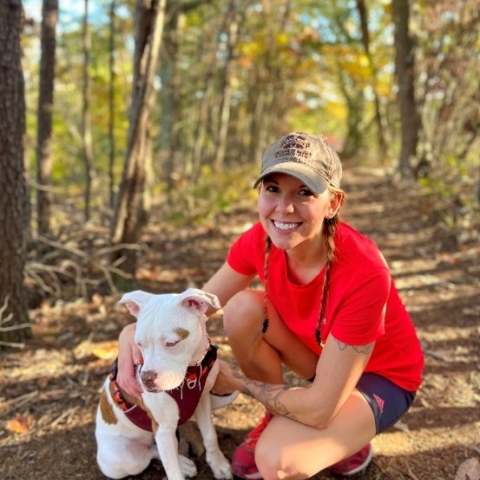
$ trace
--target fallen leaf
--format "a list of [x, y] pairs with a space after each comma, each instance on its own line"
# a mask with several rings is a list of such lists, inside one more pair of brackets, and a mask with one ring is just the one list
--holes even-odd
[[92, 349], [92, 353], [98, 358], [104, 360], [109, 360], [113, 359], [117, 356], [118, 348], [118, 341], [107, 343], [97, 346]]
[[480, 461], [476, 458], [471, 458], [466, 460], [461, 464], [456, 473], [455, 480], [480, 480]]
[[29, 431], [33, 423], [32, 419], [22, 414], [18, 414], [14, 419], [7, 421], [6, 426], [7, 430], [12, 432], [21, 434]]

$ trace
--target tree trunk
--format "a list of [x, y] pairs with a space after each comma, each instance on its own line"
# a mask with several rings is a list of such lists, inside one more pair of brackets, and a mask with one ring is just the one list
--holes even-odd
[[23, 23], [23, 8], [20, 0], [0, 0], [0, 54], [0, 112], [4, 112], [0, 117], [0, 166], [2, 174], [0, 176], [0, 331], [0, 348], [11, 346], [20, 346], [24, 340], [31, 336], [23, 278], [26, 258], [27, 208], [27, 197], [24, 167], [25, 104], [24, 93], [24, 81], [21, 62], [22, 55], [21, 38]]
[[226, 49], [226, 56], [222, 82], [221, 101], [219, 112], [217, 147], [215, 154], [214, 167], [215, 171], [221, 171], [223, 166], [226, 153], [230, 121], [230, 117], [232, 94], [232, 78], [234, 66], [234, 58], [235, 48], [237, 44], [240, 30], [242, 26], [245, 13], [244, 7], [242, 12], [238, 11], [235, 0], [231, 0], [226, 17], [225, 24], [225, 31], [227, 32]]
[[37, 167], [37, 212], [38, 234], [43, 235], [50, 234], [51, 224], [51, 208], [53, 200], [52, 187], [52, 166], [51, 143], [55, 63], [56, 39], [56, 26], [58, 18], [58, 0], [43, 0], [41, 39], [41, 50], [37, 131], [37, 147], [36, 151]]
[[[193, 139], [193, 145], [191, 151], [190, 171], [188, 172], [191, 178], [196, 178], [200, 173], [205, 147], [208, 138], [210, 127], [209, 116], [213, 107], [215, 92], [215, 73], [218, 67], [217, 50], [211, 48], [205, 56], [199, 55], [198, 61], [202, 61], [207, 67], [205, 71], [204, 79], [202, 80], [204, 93], [198, 105], [198, 112], [196, 112], [194, 121], [192, 122], [194, 130]], [[210, 38], [205, 38], [212, 34], [211, 30], [204, 32], [204, 36], [200, 40], [202, 45], [211, 45]]]
[[149, 139], [153, 98], [153, 78], [157, 71], [159, 53], [163, 29], [166, 0], [153, 0], [149, 2], [137, 0], [133, 92], [127, 148], [127, 152], [111, 230], [111, 246], [114, 247], [110, 261], [126, 273], [126, 277], [116, 277], [116, 285], [122, 290], [128, 290], [135, 287], [136, 251], [132, 246], [139, 241], [144, 221], [143, 190], [145, 183], [145, 156], [149, 150]]
[[84, 199], [85, 203], [84, 210], [86, 222], [90, 219], [90, 208], [93, 170], [93, 161], [92, 140], [90, 116], [90, 67], [91, 45], [89, 26], [89, 0], [85, 0], [85, 6], [83, 28], [84, 71], [82, 99], [83, 103], [82, 116], [82, 133], [83, 155], [85, 174], [85, 194]]
[[165, 153], [162, 155], [163, 175], [166, 185], [167, 200], [170, 205], [175, 201], [173, 195], [182, 157], [180, 150], [180, 101], [182, 74], [179, 62], [179, 38], [181, 33], [180, 16], [184, 15], [181, 10], [183, 1], [168, 1], [168, 16], [169, 20], [164, 29], [164, 37], [162, 49], [161, 76], [162, 80], [161, 103], [161, 151]]
[[362, 89], [355, 84], [351, 83], [351, 79], [348, 74], [345, 74], [339, 65], [338, 70], [338, 82], [340, 91], [343, 93], [345, 102], [347, 106], [347, 132], [343, 148], [341, 153], [343, 159], [352, 158], [359, 154], [364, 147], [363, 122], [363, 116], [365, 109], [365, 98]]
[[415, 103], [414, 86], [414, 51], [413, 42], [409, 30], [409, 22], [410, 12], [408, 0], [392, 0], [394, 29], [395, 65], [398, 91], [397, 96], [400, 110], [401, 132], [401, 149], [398, 167], [401, 179], [408, 179], [412, 177], [412, 160], [416, 155], [420, 126], [420, 120]]
[[115, 183], [114, 174], [115, 157], [116, 153], [115, 133], [115, 82], [116, 78], [115, 53], [115, 0], [111, 0], [109, 16], [110, 18], [109, 53], [109, 112], [108, 127], [109, 149], [109, 166], [108, 170], [109, 180], [109, 205], [113, 210], [114, 204], [114, 187]]
[[357, 0], [357, 9], [359, 13], [362, 36], [362, 42], [367, 59], [371, 70], [372, 78], [372, 91], [374, 96], [375, 116], [375, 122], [377, 129], [377, 141], [379, 157], [382, 162], [384, 161], [387, 155], [387, 145], [385, 139], [382, 116], [380, 106], [380, 101], [377, 89], [377, 69], [370, 50], [370, 37], [367, 6], [365, 0]]

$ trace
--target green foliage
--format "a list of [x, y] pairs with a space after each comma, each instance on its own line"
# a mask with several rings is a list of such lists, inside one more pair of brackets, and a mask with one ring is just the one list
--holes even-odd
[[[80, 14], [74, 23], [71, 17], [61, 11], [57, 28], [57, 37], [52, 145], [53, 169], [53, 182], [68, 191], [71, 185], [74, 189], [83, 188], [84, 183], [82, 143], [82, 94], [84, 70], [84, 57], [82, 41], [82, 19]], [[108, 105], [110, 76], [109, 67], [109, 20], [107, 15], [110, 2], [102, 2], [103, 5], [93, 5], [92, 16], [90, 20], [91, 44], [89, 79], [90, 83], [90, 114], [94, 159], [94, 170], [97, 175], [106, 175], [108, 170], [109, 154], [111, 146], [108, 137]], [[133, 33], [133, 16], [126, 13], [132, 10], [131, 2], [117, 1], [117, 15], [115, 19], [116, 34], [115, 49], [114, 103], [116, 172], [118, 178], [121, 172], [128, 131], [128, 114], [132, 73], [132, 58], [131, 41]], [[33, 37], [35, 29], [25, 35], [24, 44], [27, 59], [24, 63], [26, 82], [27, 116], [26, 157], [32, 173], [35, 168], [36, 128], [36, 118], [38, 105], [39, 41]]]
[[[474, 218], [478, 213], [477, 185], [473, 168], [453, 155], [449, 155], [432, 170], [429, 177], [421, 178], [418, 182], [424, 197], [430, 199], [428, 212], [432, 219], [451, 231], [463, 230], [467, 232], [473, 228]], [[478, 218], [474, 227], [478, 229]]]
[[[362, 143], [362, 159], [376, 156], [373, 89], [377, 92], [390, 158], [396, 158], [400, 148], [399, 119], [393, 72], [394, 59], [391, 2], [368, 2], [370, 56], [365, 54], [356, 4], [351, 0], [322, 2], [303, 0], [268, 2], [236, 1], [202, 2], [179, 16], [178, 37], [169, 45], [164, 38], [162, 73], [155, 81], [156, 97], [150, 133], [153, 139], [152, 161], [164, 156], [178, 158], [173, 170], [182, 178], [199, 169], [200, 175], [177, 188], [167, 214], [176, 222], [209, 220], [229, 210], [232, 204], [256, 196], [251, 187], [256, 169], [252, 164], [269, 141], [279, 133], [294, 129], [326, 133], [340, 147], [352, 129]], [[418, 99], [427, 140], [434, 147], [432, 157], [438, 159], [437, 177], [422, 181], [422, 188], [444, 199], [459, 195], [467, 205], [473, 193], [471, 159], [461, 151], [478, 130], [478, 58], [471, 54], [478, 45], [478, 24], [475, 20], [475, 0], [468, 0], [460, 13], [452, 3], [443, 1], [417, 3], [419, 17], [413, 19], [418, 42], [417, 55], [420, 65]], [[57, 31], [57, 50], [52, 148], [54, 185], [70, 195], [79, 195], [85, 187], [82, 147], [82, 93], [84, 69], [82, 38], [82, 12], [65, 4], [62, 8]], [[99, 0], [91, 5], [91, 62], [89, 73], [91, 92], [90, 108], [95, 174], [93, 205], [105, 203], [111, 144], [108, 136], [110, 71], [109, 66], [109, 0]], [[119, 184], [127, 144], [133, 71], [135, 0], [116, 0], [114, 134], [115, 160], [115, 184]], [[24, 38], [27, 109], [26, 155], [31, 177], [35, 166], [36, 128], [39, 64], [39, 23], [26, 29]], [[227, 153], [221, 172], [212, 169], [218, 144], [227, 60], [228, 23], [233, 9], [242, 14], [237, 17], [239, 37], [234, 49], [230, 70], [231, 106], [228, 124]], [[168, 84], [175, 64], [179, 69], [176, 86]], [[153, 187], [157, 195], [166, 196], [165, 185], [160, 183]], [[174, 91], [166, 87], [176, 88], [174, 102], [162, 102]], [[243, 162], [251, 162], [242, 168], [232, 166]], [[472, 141], [470, 152], [478, 150]], [[176, 56], [172, 56], [172, 48], [177, 46]]]
[[242, 166], [231, 168], [224, 172], [215, 172], [212, 168], [207, 166], [203, 167], [197, 181], [194, 185], [186, 185], [182, 188], [177, 190], [175, 196], [176, 200], [166, 216], [178, 226], [194, 223], [199, 224], [208, 223], [220, 215], [230, 213], [233, 206], [243, 205], [254, 210], [257, 193], [253, 186], [256, 177], [257, 169], [253, 170], [251, 166]]

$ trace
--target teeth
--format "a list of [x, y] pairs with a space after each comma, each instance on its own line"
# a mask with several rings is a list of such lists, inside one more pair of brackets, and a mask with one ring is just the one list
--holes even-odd
[[294, 229], [295, 228], [296, 228], [298, 224], [296, 223], [283, 223], [274, 221], [273, 223], [277, 229], [285, 231]]

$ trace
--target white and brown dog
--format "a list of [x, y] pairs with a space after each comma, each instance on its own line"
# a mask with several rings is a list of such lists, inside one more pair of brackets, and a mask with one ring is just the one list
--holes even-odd
[[137, 378], [143, 390], [141, 402], [125, 393], [117, 384], [114, 369], [105, 382], [96, 416], [97, 462], [104, 475], [116, 479], [141, 473], [155, 457], [160, 459], [169, 480], [181, 480], [197, 475], [197, 470], [193, 461], [179, 454], [176, 433], [178, 425], [189, 419], [194, 413], [202, 436], [206, 452], [206, 459], [216, 479], [232, 479], [230, 464], [220, 450], [211, 414], [212, 408], [209, 392], [214, 384], [219, 368], [216, 362], [216, 348], [210, 344], [206, 330], [206, 312], [209, 306], [218, 309], [220, 305], [216, 296], [197, 289], [189, 289], [181, 294], [156, 295], [140, 291], [125, 294], [120, 300], [137, 319], [135, 341], [140, 348], [143, 356], [143, 364], [137, 368]]

